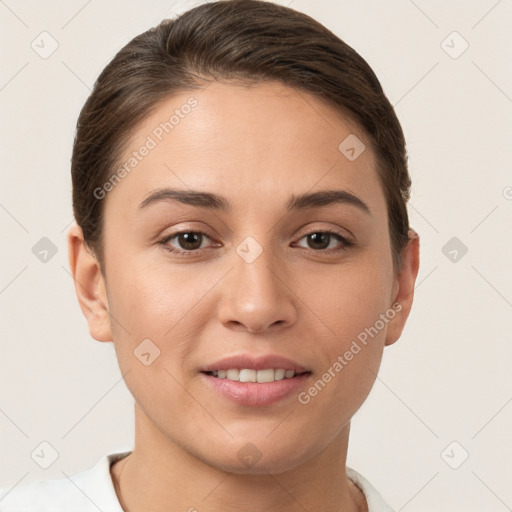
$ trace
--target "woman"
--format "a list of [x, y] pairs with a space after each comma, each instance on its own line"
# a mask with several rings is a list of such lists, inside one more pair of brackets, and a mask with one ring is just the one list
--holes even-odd
[[410, 187], [404, 137], [396, 115], [368, 64], [351, 48], [312, 18], [288, 8], [256, 0], [230, 0], [201, 5], [136, 37], [121, 50], [101, 74], [79, 117], [72, 159], [74, 225], [68, 233], [70, 267], [75, 280], [77, 296], [92, 337], [101, 342], [113, 342], [124, 379], [135, 400], [135, 443], [133, 451], [108, 454], [93, 468], [71, 478], [26, 484], [0, 496], [2, 510], [53, 510], [166, 511], [170, 510], [207, 511], [315, 510], [383, 512], [392, 509], [364, 476], [346, 466], [350, 421], [368, 395], [375, 380], [384, 348], [399, 339], [411, 308], [419, 261], [419, 238], [409, 227], [406, 205]]

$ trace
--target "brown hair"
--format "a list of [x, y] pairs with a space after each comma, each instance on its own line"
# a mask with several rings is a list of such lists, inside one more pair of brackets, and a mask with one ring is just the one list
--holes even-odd
[[411, 182], [407, 167], [407, 157], [403, 132], [394, 110], [373, 71], [362, 57], [328, 29], [310, 17], [293, 9], [260, 0], [222, 0], [192, 8], [175, 19], [164, 20], [157, 26], [137, 36], [121, 49], [100, 75], [79, 116], [72, 157], [73, 210], [77, 224], [82, 228], [86, 244], [95, 253], [104, 274], [103, 243], [103, 202], [94, 192], [111, 178], [126, 146], [137, 127], [160, 102], [174, 93], [204, 87], [208, 80], [234, 80], [244, 83], [276, 80], [324, 99], [337, 111], [351, 117], [368, 134], [376, 156], [380, 181], [386, 196], [391, 247], [395, 270], [401, 265], [401, 249], [407, 244], [409, 223], [406, 204], [409, 198]]

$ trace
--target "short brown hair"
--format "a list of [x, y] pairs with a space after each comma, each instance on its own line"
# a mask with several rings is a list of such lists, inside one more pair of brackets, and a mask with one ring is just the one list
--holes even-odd
[[240, 83], [278, 81], [326, 100], [336, 110], [351, 117], [369, 135], [376, 157], [380, 181], [386, 197], [392, 256], [396, 270], [401, 264], [401, 249], [407, 244], [409, 224], [406, 204], [409, 199], [411, 182], [408, 170], [404, 135], [394, 110], [372, 69], [358, 53], [316, 20], [290, 8], [259, 0], [222, 0], [197, 6], [174, 19], [166, 19], [157, 26], [137, 36], [121, 49], [100, 75], [78, 118], [72, 158], [73, 211], [77, 224], [82, 228], [86, 245], [93, 250], [104, 273], [103, 244], [103, 201], [93, 192], [111, 178], [126, 146], [137, 127], [164, 99], [175, 93], [204, 87], [205, 79], [234, 80]]

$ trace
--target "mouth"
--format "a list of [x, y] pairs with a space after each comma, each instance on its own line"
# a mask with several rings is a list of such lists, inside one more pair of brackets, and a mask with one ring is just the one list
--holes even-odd
[[288, 379], [311, 372], [307, 371], [297, 372], [291, 369], [277, 368], [278, 369], [269, 368], [258, 370], [246, 368], [242, 369], [234, 368], [226, 369], [222, 369], [204, 372], [203, 373], [207, 374], [219, 379], [226, 379], [232, 381], [239, 382], [268, 383]]
[[257, 406], [263, 406], [270, 405], [289, 397], [303, 387], [310, 376], [312, 371], [289, 359], [275, 355], [269, 355], [257, 358], [247, 354], [228, 357], [207, 366], [200, 370], [208, 386], [218, 395], [238, 405]]

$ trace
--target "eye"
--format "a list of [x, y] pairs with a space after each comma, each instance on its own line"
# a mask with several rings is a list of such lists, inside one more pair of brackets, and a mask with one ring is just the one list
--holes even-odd
[[[344, 250], [355, 244], [336, 232], [327, 230], [329, 231], [315, 231], [308, 234], [300, 239], [306, 239], [309, 246], [308, 248], [318, 251], [332, 252], [331, 250], [335, 251]], [[329, 248], [333, 239], [339, 243], [341, 243], [341, 247], [335, 248]]]
[[[201, 252], [205, 247], [203, 243], [205, 239], [210, 240], [212, 239], [203, 232], [189, 230], [187, 231], [181, 231], [173, 233], [167, 236], [159, 242], [168, 252], [185, 255], [193, 255]], [[337, 232], [336, 231], [314, 231], [302, 237], [300, 240], [306, 239], [308, 245], [305, 249], [311, 249], [317, 252], [335, 252], [345, 250], [355, 244]], [[332, 247], [332, 243], [337, 241], [340, 247]], [[174, 240], [174, 244], [170, 242]]]
[[[159, 243], [163, 245], [165, 249], [172, 253], [189, 254], [200, 251], [204, 248], [202, 244], [205, 238], [210, 240], [210, 237], [204, 233], [197, 231], [181, 231], [172, 234], [162, 239]], [[168, 243], [176, 238], [176, 242], [180, 247], [176, 248]]]

